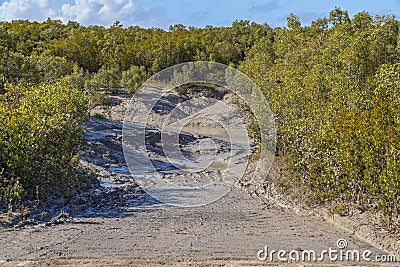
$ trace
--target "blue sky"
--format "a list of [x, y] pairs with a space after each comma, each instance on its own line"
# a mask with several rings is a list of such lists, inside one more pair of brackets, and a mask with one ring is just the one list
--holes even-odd
[[114, 21], [119, 20], [124, 26], [137, 25], [144, 27], [155, 27], [167, 29], [169, 25], [179, 23], [190, 26], [203, 27], [207, 25], [220, 26], [227, 26], [236, 20], [244, 19], [261, 23], [267, 23], [272, 26], [285, 26], [286, 18], [289, 13], [293, 13], [300, 17], [303, 24], [309, 24], [312, 20], [327, 15], [336, 5], [348, 11], [351, 15], [364, 10], [372, 14], [393, 14], [400, 19], [400, 0], [354, 0], [350, 1], [313, 0], [308, 1], [294, 0], [253, 0], [229, 1], [203, 0], [199, 1], [161, 0], [66, 0], [59, 1], [53, 0], [1, 0], [0, 5], [0, 20], [27, 19], [31, 20], [42, 21], [48, 18], [59, 19], [65, 22], [73, 20], [85, 25], [102, 25], [106, 27], [110, 26]]

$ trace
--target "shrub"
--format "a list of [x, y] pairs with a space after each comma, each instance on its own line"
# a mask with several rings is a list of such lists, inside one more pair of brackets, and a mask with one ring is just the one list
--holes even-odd
[[121, 85], [123, 87], [131, 94], [135, 93], [138, 88], [145, 82], [148, 77], [147, 73], [144, 66], [138, 66], [132, 65], [128, 70], [123, 72], [122, 74]]
[[58, 188], [62, 186], [67, 189], [78, 177], [72, 165], [71, 161], [79, 150], [81, 142], [84, 137], [84, 130], [80, 123], [84, 119], [87, 109], [87, 102], [82, 91], [71, 88], [67, 80], [63, 79], [53, 84], [42, 84], [30, 87], [21, 85], [6, 85], [4, 94], [0, 95], [0, 202], [14, 203], [22, 197], [27, 196], [44, 197], [50, 193], [52, 188]]
[[[326, 205], [346, 213], [355, 209], [380, 212], [390, 229], [396, 232], [399, 228], [400, 204], [400, 165], [399, 161], [400, 149], [400, 112], [400, 65], [394, 63], [398, 62], [397, 38], [399, 26], [398, 22], [389, 17], [376, 19], [364, 27], [360, 27], [359, 20], [355, 26], [347, 19], [340, 19], [340, 24], [332, 15], [333, 24], [322, 28], [313, 23], [311, 27], [298, 28], [289, 30], [280, 28], [275, 29], [274, 41], [262, 40], [249, 51], [248, 56], [241, 66], [242, 70], [254, 79], [258, 86], [263, 89], [274, 113], [278, 133], [277, 152], [279, 162], [285, 162], [284, 168], [289, 170], [287, 180], [281, 183], [286, 187], [290, 187], [309, 203]], [[376, 36], [380, 36], [378, 42]]]
[[65, 76], [71, 74], [74, 64], [68, 61], [64, 58], [56, 56], [48, 56], [42, 55], [38, 56], [34, 55], [29, 58], [32, 65], [34, 65], [38, 73], [36, 75], [40, 82], [54, 82], [58, 79]]
[[120, 79], [120, 73], [118, 69], [114, 68], [109, 69], [103, 68], [101, 68], [98, 72], [94, 74], [92, 78], [86, 81], [85, 85], [85, 89], [89, 92], [93, 90], [97, 91], [101, 90], [102, 91], [107, 91], [112, 93], [116, 91], [121, 86], [119, 85]]

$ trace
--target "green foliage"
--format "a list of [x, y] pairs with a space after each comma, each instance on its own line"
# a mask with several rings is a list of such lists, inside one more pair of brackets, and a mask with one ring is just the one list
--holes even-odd
[[10, 22], [0, 22], [0, 74], [10, 83], [37, 84], [43, 82], [52, 82], [66, 75], [71, 75], [71, 83], [86, 91], [94, 104], [100, 102], [104, 92], [112, 92], [121, 85], [132, 92], [149, 76], [167, 67], [180, 63], [199, 60], [210, 60], [237, 66], [244, 59], [244, 55], [254, 44], [259, 38], [271, 38], [273, 30], [269, 26], [243, 21], [235, 21], [231, 27], [207, 27], [203, 29], [185, 26], [180, 24], [170, 27], [170, 32], [159, 29], [142, 29], [136, 26], [125, 28], [118, 22], [108, 28], [97, 26], [84, 27], [75, 22], [70, 22], [63, 24], [58, 20], [49, 19], [43, 23], [31, 22], [24, 20]]
[[298, 17], [296, 16], [292, 13], [287, 17], [287, 27], [292, 30], [299, 29], [301, 27], [301, 23]]
[[391, 224], [400, 213], [400, 182], [399, 178], [400, 170], [399, 156], [400, 152], [400, 122], [399, 118], [400, 102], [399, 87], [400, 67], [397, 63], [393, 65], [383, 65], [377, 72], [372, 81], [373, 87], [365, 109], [357, 111], [350, 107], [345, 107], [333, 118], [332, 123], [324, 128], [325, 135], [321, 136], [317, 147], [322, 153], [331, 155], [329, 164], [335, 164], [337, 172], [333, 173], [331, 168], [321, 168], [318, 173], [326, 178], [320, 181], [325, 184], [335, 184], [338, 188], [328, 188], [326, 193], [330, 195], [340, 187], [340, 194], [342, 198], [351, 201], [357, 200], [358, 207], [364, 209], [376, 206], [386, 214]]
[[288, 178], [298, 190], [302, 196], [307, 195], [309, 203], [324, 203], [333, 206], [343, 214], [354, 208], [382, 211], [391, 230], [400, 226], [395, 223], [400, 214], [400, 170], [399, 155], [400, 143], [399, 126], [400, 94], [399, 79], [398, 50], [399, 23], [392, 17], [372, 17], [364, 12], [357, 14], [350, 20], [346, 11], [335, 8], [327, 18], [322, 18], [312, 23], [310, 27], [301, 27], [294, 15], [288, 18], [289, 29], [275, 28], [273, 39], [262, 39], [250, 49], [245, 60], [240, 68], [257, 82], [259, 87], [263, 89], [275, 115], [278, 135], [277, 154], [280, 160], [284, 160], [291, 174]]
[[26, 70], [26, 63], [27, 61], [21, 53], [15, 52], [6, 51], [2, 51], [0, 59], [0, 73], [5, 80], [10, 83], [15, 83], [29, 80], [29, 72], [22, 72], [22, 70]]
[[77, 176], [71, 164], [71, 160], [79, 150], [79, 146], [83, 138], [83, 129], [80, 123], [85, 116], [87, 108], [85, 97], [81, 91], [71, 88], [65, 79], [53, 84], [43, 84], [31, 87], [19, 85], [9, 85], [5, 86], [6, 93], [0, 96], [0, 152], [1, 156], [0, 167], [0, 201], [14, 202], [23, 196], [29, 196], [36, 195], [36, 189], [43, 196], [49, 193], [49, 189], [53, 186], [70, 185]]
[[64, 58], [56, 56], [46, 56], [43, 54], [39, 56], [32, 55], [29, 60], [36, 69], [38, 73], [36, 73], [36, 77], [38, 77], [39, 82], [54, 82], [61, 78], [71, 74], [74, 64], [68, 61]]
[[121, 86], [127, 90], [130, 94], [132, 94], [145, 82], [148, 77], [147, 73], [144, 67], [142, 66], [138, 66], [132, 65], [129, 70], [122, 72], [122, 77], [120, 82]]
[[88, 75], [84, 71], [82, 68], [80, 68], [75, 64], [72, 69], [72, 73], [69, 76], [70, 85], [75, 89], [84, 90], [85, 86], [85, 82], [87, 78]]
[[[98, 105], [104, 105], [104, 93], [113, 93], [117, 91], [120, 87], [120, 71], [116, 68], [109, 69], [101, 68], [98, 72], [88, 76], [88, 78], [84, 80], [84, 90], [88, 95], [91, 108], [92, 107]], [[73, 82], [77, 82], [79, 77], [83, 77], [80, 73], [76, 73], [74, 77], [71, 81]]]
[[91, 79], [87, 80], [85, 84], [85, 88], [89, 91], [93, 89], [96, 90], [108, 91], [113, 92], [119, 88], [120, 88], [119, 82], [120, 80], [120, 73], [118, 69], [116, 68], [109, 69], [101, 68], [100, 70], [91, 77]]

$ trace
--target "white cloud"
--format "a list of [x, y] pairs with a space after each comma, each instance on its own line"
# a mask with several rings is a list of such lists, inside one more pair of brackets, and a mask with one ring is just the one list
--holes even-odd
[[53, 17], [57, 16], [57, 8], [58, 4], [57, 1], [51, 0], [38, 0], [34, 1], [22, 0], [13, 0], [9, 1], [6, 1], [1, 4], [0, 9], [0, 20], [25, 19], [40, 20], [47, 19], [47, 17]]
[[26, 19], [38, 21], [42, 21], [48, 18], [59, 19], [65, 22], [70, 21], [76, 21], [84, 25], [99, 25], [108, 26], [112, 24], [117, 20], [126, 26], [133, 25], [139, 25], [145, 27], [164, 27], [169, 21], [166, 17], [164, 9], [160, 8], [148, 8], [144, 6], [135, 4], [132, 0], [76, 0], [72, 3], [61, 3], [55, 0], [7, 0], [0, 5], [0, 20], [10, 21], [16, 19]]

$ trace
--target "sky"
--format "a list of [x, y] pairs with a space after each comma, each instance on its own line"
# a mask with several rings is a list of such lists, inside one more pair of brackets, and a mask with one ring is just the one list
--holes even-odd
[[285, 26], [287, 17], [291, 12], [299, 17], [304, 26], [316, 19], [325, 16], [336, 6], [348, 11], [351, 16], [361, 11], [366, 11], [373, 15], [393, 14], [400, 20], [400, 0], [313, 0], [223, 0], [219, 1], [215, 0], [128, 0], [15, 0], [0, 0], [0, 21], [8, 21], [20, 19], [28, 19], [32, 21], [43, 21], [48, 18], [59, 19], [64, 22], [76, 21], [83, 25], [100, 25], [108, 27], [118, 20], [126, 27], [133, 25], [149, 28], [153, 27], [157, 28], [168, 29], [169, 25], [180, 24], [188, 26], [203, 27], [207, 25], [218, 26], [230, 26], [234, 20], [248, 20], [260, 23], [266, 23], [273, 27]]

